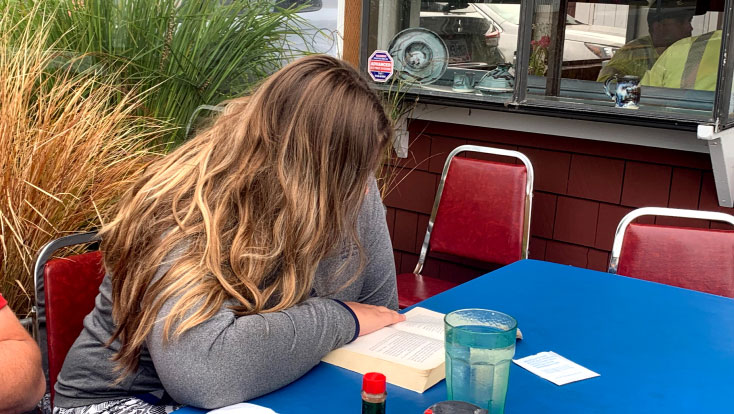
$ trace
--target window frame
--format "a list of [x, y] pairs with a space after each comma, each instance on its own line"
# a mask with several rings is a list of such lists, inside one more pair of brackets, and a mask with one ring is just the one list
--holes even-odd
[[[731, 102], [730, 96], [732, 89], [732, 78], [734, 75], [734, 61], [725, 58], [730, 51], [734, 51], [734, 39], [732, 39], [732, 23], [734, 23], [734, 0], [726, 0], [724, 8], [724, 19], [722, 31], [722, 43], [720, 52], [719, 71], [715, 92], [714, 107], [714, 126], [721, 126], [722, 130], [734, 126], [734, 118], [730, 112], [734, 108], [730, 108]], [[722, 59], [724, 63], [722, 66]]]
[[[415, 91], [409, 91], [405, 94], [408, 99], [419, 98], [421, 102], [492, 110], [511, 111], [531, 114], [560, 116], [565, 118], [593, 120], [646, 126], [653, 126], [672, 129], [695, 130], [698, 125], [712, 125], [718, 131], [734, 126], [734, 108], [731, 108], [734, 65], [734, 59], [725, 59], [729, 52], [734, 50], [734, 39], [731, 35], [734, 21], [734, 0], [725, 0], [719, 68], [716, 87], [713, 97], [713, 107], [708, 118], [693, 116], [687, 117], [676, 114], [624, 111], [618, 111], [594, 105], [580, 105], [565, 101], [544, 99], [528, 93], [529, 79], [528, 66], [531, 49], [530, 42], [532, 38], [532, 23], [536, 6], [536, 0], [521, 0], [517, 50], [515, 87], [510, 99], [503, 102], [469, 100], [459, 95], [455, 97], [439, 96], [432, 96]], [[362, 69], [366, 71], [367, 59], [372, 51], [368, 50], [371, 28], [376, 28], [380, 23], [377, 16], [372, 16], [370, 12], [372, 3], [380, 0], [362, 0], [362, 19], [360, 43], [360, 60]], [[564, 13], [558, 13], [559, 19], [558, 23], [565, 33], [566, 20]], [[396, 0], [396, 7], [408, 6], [417, 0]], [[555, 79], [551, 79], [548, 84], [555, 82], [560, 86], [561, 78], [561, 71], [557, 69]], [[567, 4], [569, 0], [559, 0], [563, 4]], [[550, 72], [553, 63], [548, 63]], [[385, 89], [383, 85], [376, 89]], [[562, 42], [562, 37], [556, 37]]]

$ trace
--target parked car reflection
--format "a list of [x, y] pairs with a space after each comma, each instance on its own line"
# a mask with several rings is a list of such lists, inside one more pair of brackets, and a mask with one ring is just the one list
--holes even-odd
[[[517, 44], [520, 15], [520, 4], [466, 3], [456, 8], [456, 2], [445, 2], [425, 1], [421, 3], [420, 25], [439, 34], [445, 42], [449, 50], [451, 67], [489, 68], [499, 63], [513, 63]], [[625, 37], [624, 29], [597, 25], [589, 25], [577, 20], [571, 16], [567, 16], [563, 58], [565, 67], [591, 63], [601, 68], [602, 62], [610, 59], [616, 50], [624, 45]]]
[[[285, 9], [293, 8], [300, 11], [296, 14], [303, 20], [295, 22], [293, 29], [299, 33], [286, 36], [285, 44], [291, 53], [293, 59], [307, 53], [322, 53], [337, 56], [339, 52], [338, 47], [339, 33], [337, 29], [338, 15], [338, 0], [271, 0], [274, 6]], [[219, 0], [222, 5], [232, 5], [232, 0]]]
[[337, 56], [338, 52], [338, 44], [339, 34], [337, 30], [338, 12], [338, 0], [279, 0], [278, 7], [300, 7], [302, 8], [298, 14], [306, 21], [299, 26], [302, 37], [294, 36], [288, 37], [294, 50], [301, 50], [316, 53], [322, 53]]

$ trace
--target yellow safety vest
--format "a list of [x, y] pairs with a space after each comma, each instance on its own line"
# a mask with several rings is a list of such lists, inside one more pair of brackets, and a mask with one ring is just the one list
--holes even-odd
[[626, 44], [614, 54], [612, 58], [601, 70], [597, 79], [598, 82], [603, 82], [615, 75], [624, 76], [630, 75], [642, 78], [648, 70], [652, 68], [659, 56], [650, 36], [645, 36], [634, 40]]
[[715, 90], [719, 64], [719, 59], [721, 44], [721, 31], [717, 30], [703, 35], [682, 39], [667, 48], [641, 81], [642, 85], [671, 88], [706, 90]]

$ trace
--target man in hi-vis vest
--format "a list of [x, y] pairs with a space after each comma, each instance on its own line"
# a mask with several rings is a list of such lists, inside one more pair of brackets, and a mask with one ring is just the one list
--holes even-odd
[[695, 2], [680, 0], [656, 0], [649, 7], [647, 11], [647, 19], [649, 35], [638, 38], [626, 44], [614, 54], [612, 58], [601, 70], [597, 79], [598, 82], [603, 82], [614, 76], [637, 76], [642, 78], [646, 72], [650, 70], [659, 57], [666, 49], [677, 41], [691, 36], [693, 30], [691, 23], [695, 10]]
[[706, 90], [714, 90], [716, 86], [722, 35], [721, 29], [701, 35], [683, 39], [673, 44], [661, 55], [652, 68], [646, 74], [642, 80], [642, 85], [671, 88]]

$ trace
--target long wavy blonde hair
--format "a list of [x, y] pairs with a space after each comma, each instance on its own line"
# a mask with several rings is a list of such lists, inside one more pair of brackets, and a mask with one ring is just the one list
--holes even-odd
[[[365, 80], [349, 64], [328, 56], [316, 55], [300, 59], [271, 76], [252, 96], [231, 101], [211, 127], [147, 169], [145, 174], [122, 199], [114, 219], [101, 230], [104, 263], [112, 281], [113, 316], [117, 327], [109, 342], [119, 339], [122, 346], [114, 358], [125, 376], [137, 368], [140, 352], [164, 302], [174, 300], [175, 304], [165, 320], [165, 341], [192, 328], [214, 315], [231, 298], [238, 304], [232, 308], [239, 315], [278, 311], [291, 307], [308, 297], [318, 263], [345, 240], [359, 248], [360, 268], [364, 259], [357, 235], [357, 218], [370, 177], [378, 166], [385, 146], [392, 140], [392, 127], [380, 102]], [[153, 280], [159, 268], [177, 250], [169, 270], [159, 279]]]

